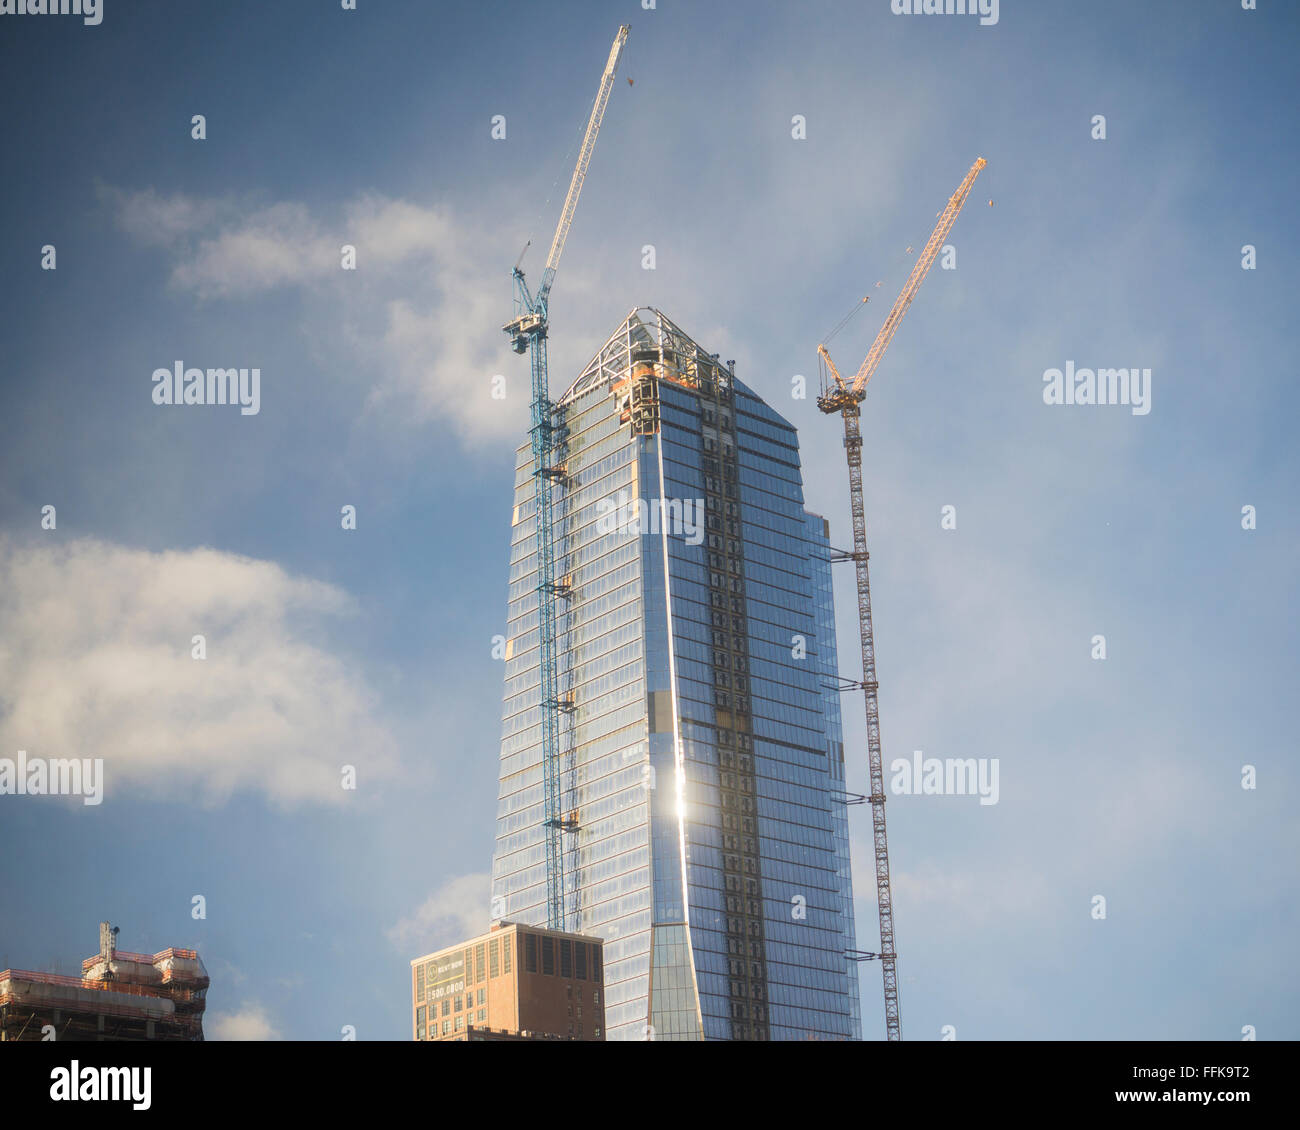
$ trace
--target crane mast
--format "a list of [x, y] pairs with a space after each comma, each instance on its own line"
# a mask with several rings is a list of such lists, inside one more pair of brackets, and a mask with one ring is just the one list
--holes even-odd
[[900, 294], [851, 384], [844, 381], [823, 343], [817, 351], [831, 378], [817, 403], [822, 412], [842, 414], [844, 426], [844, 443], [849, 471], [853, 540], [852, 555], [857, 589], [863, 676], [861, 683], [847, 685], [846, 689], [862, 689], [865, 700], [874, 854], [880, 938], [879, 959], [882, 967], [887, 1040], [901, 1040], [891, 888], [886, 823], [877, 681], [862, 482], [862, 441], [860, 429], [860, 405], [865, 396], [865, 386], [875, 371], [906, 312], [951, 229], [986, 161], [979, 157], [950, 199]]
[[556, 579], [552, 489], [565, 472], [555, 456], [565, 434], [549, 395], [547, 352], [549, 295], [573, 218], [629, 29], [623, 24], [615, 37], [592, 109], [568, 191], [537, 293], [530, 294], [519, 260], [513, 268], [515, 317], [503, 327], [516, 353], [530, 352], [532, 389], [530, 434], [534, 476], [540, 688], [548, 929], [565, 930], [563, 855], [563, 835], [576, 831], [576, 820], [562, 812], [560, 777], [560, 717], [570, 705], [559, 695], [556, 620], [557, 601], [569, 598], [568, 585]]

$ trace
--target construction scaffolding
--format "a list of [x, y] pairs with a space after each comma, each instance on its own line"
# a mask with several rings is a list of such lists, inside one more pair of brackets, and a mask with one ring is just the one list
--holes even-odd
[[196, 951], [171, 947], [152, 955], [117, 951], [113, 942], [116, 930], [101, 922], [101, 952], [83, 961], [81, 977], [14, 969], [0, 970], [0, 1042], [57, 1040], [62, 1041], [203, 1041], [202, 1020], [210, 980]]

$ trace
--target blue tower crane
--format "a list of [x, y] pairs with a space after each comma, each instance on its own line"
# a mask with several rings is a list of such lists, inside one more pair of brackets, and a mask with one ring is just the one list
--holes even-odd
[[554, 535], [552, 525], [552, 488], [564, 474], [555, 457], [564, 432], [549, 395], [547, 352], [549, 294], [572, 221], [629, 29], [623, 24], [615, 37], [592, 110], [564, 205], [537, 292], [530, 294], [521, 266], [522, 254], [513, 269], [515, 317], [503, 327], [516, 353], [531, 353], [532, 402], [530, 431], [534, 474], [541, 719], [544, 790], [544, 830], [546, 846], [547, 928], [566, 930], [564, 902], [563, 835], [576, 831], [576, 820], [562, 812], [560, 781], [560, 717], [567, 706], [558, 691], [556, 616], [557, 600], [568, 598], [568, 586], [556, 580]]

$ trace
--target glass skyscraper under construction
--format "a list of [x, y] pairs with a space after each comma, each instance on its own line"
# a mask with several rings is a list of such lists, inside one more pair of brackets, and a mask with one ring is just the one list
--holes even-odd
[[532, 445], [517, 449], [497, 834], [492, 877], [493, 918], [547, 925], [547, 862], [541, 726], [543, 708], [559, 711], [564, 929], [605, 939], [605, 1016], [608, 1039], [857, 1039], [861, 1037], [844, 771], [828, 537], [825, 521], [804, 511], [796, 430], [658, 311], [634, 309], [556, 404], [561, 440], [553, 493], [558, 699], [545, 708], [540, 696]]

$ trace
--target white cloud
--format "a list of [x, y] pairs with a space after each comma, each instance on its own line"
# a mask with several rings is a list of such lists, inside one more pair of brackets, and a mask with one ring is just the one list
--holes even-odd
[[[522, 435], [528, 398], [528, 364], [511, 354], [501, 328], [510, 308], [510, 281], [498, 264], [511, 261], [498, 227], [440, 206], [428, 207], [367, 193], [349, 202], [332, 225], [293, 201], [267, 205], [107, 188], [100, 192], [114, 210], [119, 226], [139, 242], [166, 247], [173, 261], [169, 284], [202, 300], [247, 298], [287, 287], [301, 287], [312, 299], [306, 313], [316, 330], [338, 339], [325, 345], [326, 353], [349, 352], [358, 385], [367, 389], [365, 403], [403, 421], [449, 420], [465, 440]], [[509, 376], [506, 400], [492, 398], [492, 377], [500, 372]], [[356, 247], [356, 272], [341, 269], [341, 247]]]
[[412, 914], [404, 918], [388, 930], [387, 935], [395, 946], [417, 956], [483, 932], [489, 925], [490, 874], [476, 873], [449, 879]]
[[205, 1024], [205, 1035], [209, 1040], [224, 1041], [268, 1041], [281, 1039], [280, 1033], [272, 1024], [264, 1008], [258, 1003], [243, 1004], [235, 1013], [214, 1013], [209, 1016]]
[[133, 192], [101, 185], [98, 190], [99, 197], [110, 206], [120, 227], [138, 241], [155, 246], [173, 246], [195, 233], [211, 226], [231, 212], [233, 206], [229, 201], [201, 200], [180, 193], [165, 198], [151, 188]]
[[[341, 766], [353, 764], [363, 784], [392, 770], [393, 746], [363, 678], [349, 663], [312, 639], [327, 621], [352, 611], [350, 597], [331, 585], [289, 574], [276, 564], [203, 548], [155, 553], [87, 539], [58, 545], [0, 545], [0, 749], [28, 751], [31, 756], [104, 758], [106, 803], [132, 787], [168, 797], [178, 792], [216, 803], [236, 791], [258, 791], [281, 803], [339, 802], [354, 794], [341, 788]], [[191, 658], [192, 636], [205, 636], [207, 659]]]
[[219, 227], [216, 233], [186, 251], [174, 268], [171, 281], [178, 288], [192, 291], [202, 298], [243, 296], [287, 284], [301, 284], [327, 278], [330, 271], [340, 269], [339, 244], [322, 233], [306, 208], [298, 204], [284, 203], [264, 208]]
[[[458, 221], [447, 208], [425, 208], [404, 201], [392, 200], [376, 195], [366, 195], [351, 204], [348, 209], [347, 234], [356, 246], [365, 248], [367, 261], [388, 265], [416, 255], [445, 254], [456, 245], [455, 240]], [[465, 267], [469, 261], [463, 256], [456, 266]]]

